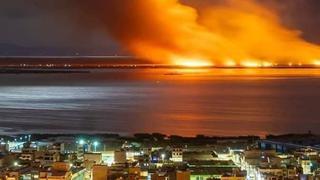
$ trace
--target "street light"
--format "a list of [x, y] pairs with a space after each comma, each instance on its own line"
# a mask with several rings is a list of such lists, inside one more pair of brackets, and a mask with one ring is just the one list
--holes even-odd
[[82, 149], [84, 153], [85, 151], [85, 147], [86, 141], [83, 139], [81, 139], [78, 141], [77, 142], [80, 146]]
[[85, 143], [86, 142], [82, 139], [80, 139], [79, 142], [80, 145], [84, 145]]
[[93, 146], [94, 144], [94, 151], [96, 152], [97, 151], [97, 147], [99, 144], [99, 142], [98, 141], [94, 141]]
[[161, 153], [161, 157], [163, 161], [165, 160], [165, 156], [167, 156], [163, 153], [162, 155]]

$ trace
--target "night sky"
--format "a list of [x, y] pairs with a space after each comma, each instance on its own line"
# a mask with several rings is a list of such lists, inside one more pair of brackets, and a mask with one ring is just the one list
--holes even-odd
[[[108, 36], [102, 24], [100, 27], [97, 23], [91, 24], [87, 22], [94, 21], [82, 8], [75, 0], [30, 0], [26, 1], [16, 0], [6, 0], [1, 2], [0, 9], [0, 56], [19, 55], [73, 55], [78, 53], [81, 55], [104, 55], [129, 54], [122, 50], [112, 38]], [[283, 23], [288, 27], [300, 30], [304, 38], [309, 41], [315, 43], [320, 44], [320, 0], [258, 0], [269, 8], [277, 11], [280, 16]], [[219, 0], [184, 0], [184, 3], [200, 8], [207, 6], [209, 4], [215, 3]], [[94, 4], [95, 0], [89, 1]]]

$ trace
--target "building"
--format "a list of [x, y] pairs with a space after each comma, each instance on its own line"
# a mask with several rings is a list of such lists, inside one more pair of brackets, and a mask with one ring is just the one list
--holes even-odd
[[94, 165], [92, 168], [92, 180], [107, 180], [108, 178], [109, 173], [109, 169], [108, 166], [104, 165]]
[[299, 162], [303, 171], [303, 174], [308, 175], [314, 174], [313, 173], [313, 162], [309, 159], [301, 159]]
[[114, 152], [114, 162], [117, 164], [125, 164], [127, 161], [126, 151], [122, 150], [118, 150]]
[[128, 178], [129, 180], [133, 180], [140, 179], [141, 175], [141, 168], [139, 167], [129, 167], [128, 170]]
[[50, 166], [55, 162], [59, 162], [61, 160], [61, 156], [60, 153], [51, 152], [45, 151], [36, 151], [38, 152], [34, 152], [34, 158], [35, 162], [37, 162], [41, 164], [43, 166]]
[[63, 143], [53, 143], [50, 147], [49, 145], [48, 151], [51, 153], [58, 153], [62, 154], [65, 153], [65, 144]]
[[176, 180], [190, 180], [191, 174], [191, 172], [189, 171], [177, 171], [176, 174]]
[[215, 160], [218, 156], [212, 151], [187, 151], [183, 152], [183, 161], [185, 162], [197, 160], [202, 161], [206, 161]]
[[183, 149], [181, 148], [173, 148], [172, 151], [171, 157], [171, 161], [176, 162], [182, 162], [183, 160]]
[[102, 154], [100, 153], [85, 153], [83, 156], [83, 165], [87, 170], [91, 170], [94, 165], [98, 165], [102, 163]]
[[223, 175], [228, 174], [232, 175], [235, 174], [235, 170], [240, 171], [240, 169], [231, 161], [189, 161], [187, 165], [187, 166], [191, 173], [190, 179], [193, 180], [197, 180], [216, 179], [220, 179]]
[[294, 165], [296, 164], [290, 160], [290, 156], [283, 155], [282, 159], [277, 153], [276, 150], [262, 150], [254, 149], [252, 150], [248, 150], [244, 152], [241, 158], [241, 168], [247, 171], [247, 178], [252, 180], [261, 179], [279, 180], [286, 179], [295, 179], [297, 176], [297, 169]]
[[4, 174], [2, 174], [3, 179], [6, 180], [18, 180], [23, 179], [21, 180], [33, 179], [37, 179], [39, 174], [39, 172], [30, 167], [24, 166], [15, 166], [6, 170]]
[[151, 180], [169, 180], [169, 175], [165, 172], [158, 172], [151, 175]]
[[83, 156], [83, 161], [86, 162], [86, 161], [91, 162], [95, 164], [101, 164], [102, 162], [102, 154], [100, 153], [85, 153]]
[[56, 162], [52, 165], [52, 169], [48, 170], [44, 170], [39, 173], [39, 180], [71, 180], [72, 178], [72, 173], [70, 169], [71, 169], [71, 167], [69, 163], [61, 162]]
[[221, 178], [221, 180], [246, 180], [246, 177], [242, 175], [233, 175], [231, 176], [227, 175], [223, 175]]

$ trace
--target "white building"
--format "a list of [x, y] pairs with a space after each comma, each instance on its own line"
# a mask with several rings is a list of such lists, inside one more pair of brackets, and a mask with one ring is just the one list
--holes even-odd
[[176, 162], [182, 162], [183, 160], [183, 149], [181, 148], [173, 148], [172, 151], [172, 156], [171, 161]]

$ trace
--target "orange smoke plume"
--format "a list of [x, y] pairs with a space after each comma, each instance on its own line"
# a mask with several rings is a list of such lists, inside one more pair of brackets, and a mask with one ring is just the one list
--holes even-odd
[[253, 0], [226, 0], [222, 3], [216, 4], [201, 10], [183, 4], [177, 0], [97, 0], [100, 9], [99, 16], [106, 25], [110, 34], [122, 44], [127, 49], [139, 57], [145, 58], [157, 63], [185, 65], [194, 66], [199, 65], [203, 66], [208, 65], [231, 66], [250, 66], [254, 67], [263, 66], [272, 66], [276, 64], [310, 64], [316, 62], [320, 55], [320, 46], [307, 42], [300, 37], [300, 32], [296, 30], [292, 30], [287, 28], [282, 25], [276, 13], [265, 8]]

